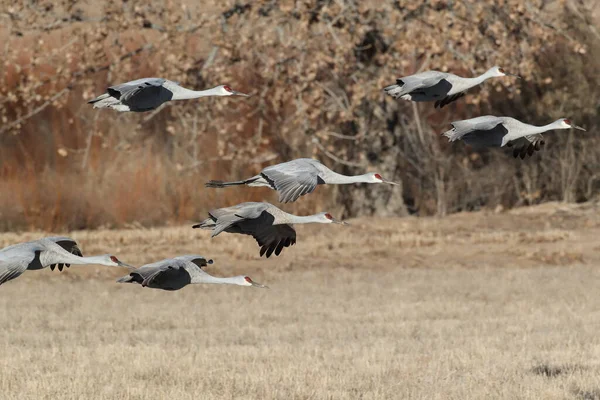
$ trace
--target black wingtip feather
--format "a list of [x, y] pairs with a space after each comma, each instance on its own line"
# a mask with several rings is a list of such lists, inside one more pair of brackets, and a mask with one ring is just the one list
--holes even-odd
[[275, 249], [275, 245], [273, 244], [271, 244], [268, 248], [266, 255], [267, 258], [269, 258], [273, 253]]
[[225, 182], [223, 181], [215, 180], [211, 180], [205, 183], [205, 187], [210, 188], [224, 188], [225, 186]]

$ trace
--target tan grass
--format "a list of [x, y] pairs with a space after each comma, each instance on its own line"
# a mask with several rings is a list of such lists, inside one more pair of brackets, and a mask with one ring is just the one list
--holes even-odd
[[[116, 284], [113, 279], [125, 271], [110, 268], [74, 267], [60, 273], [47, 270], [31, 272], [1, 287], [0, 362], [0, 399], [358, 399], [538, 399], [593, 398], [600, 390], [600, 343], [597, 333], [600, 326], [600, 299], [597, 295], [600, 259], [595, 248], [600, 232], [598, 205], [570, 206], [555, 204], [504, 213], [461, 213], [448, 218], [356, 219], [350, 227], [326, 226], [298, 227], [298, 243], [276, 259], [260, 260], [252, 238], [223, 235], [213, 239], [187, 226], [167, 228], [71, 232], [87, 254], [112, 252], [127, 262], [138, 264], [178, 254], [200, 253], [217, 260], [208, 270], [217, 275], [246, 274], [271, 286], [270, 290], [208, 286], [190, 287], [174, 293]], [[0, 246], [41, 236], [41, 232], [0, 235]], [[548, 262], [530, 254], [555, 253], [582, 253], [582, 258], [560, 258], [560, 263]]]

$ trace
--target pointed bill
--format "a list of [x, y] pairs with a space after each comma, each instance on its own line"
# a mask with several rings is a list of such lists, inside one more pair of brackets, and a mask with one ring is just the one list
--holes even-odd
[[331, 219], [332, 223], [344, 225], [351, 225], [348, 222], [339, 220], [334, 218]]
[[251, 95], [243, 93], [238, 91], [233, 90], [231, 91], [232, 95], [236, 95], [246, 97], [250, 97]]
[[261, 284], [257, 282], [252, 281], [251, 284], [253, 287], [264, 288], [268, 289], [270, 288], [266, 285]]
[[135, 269], [135, 267], [126, 263], [120, 262], [122, 261], [117, 261], [118, 266], [123, 267], [125, 267], [131, 269]]

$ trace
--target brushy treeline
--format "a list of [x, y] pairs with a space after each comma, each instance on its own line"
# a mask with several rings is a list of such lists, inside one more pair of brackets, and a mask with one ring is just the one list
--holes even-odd
[[[85, 2], [63, 1], [16, 4], [3, 0], [3, 62], [0, 67], [0, 229], [81, 229], [101, 226], [152, 225], [201, 219], [208, 208], [244, 201], [276, 198], [269, 190], [241, 188], [217, 191], [203, 188], [206, 179], [235, 179], [256, 173], [265, 165], [298, 157], [316, 157], [340, 172], [351, 174], [376, 171], [403, 184], [400, 188], [370, 185], [324, 187], [286, 209], [303, 213], [326, 208], [344, 217], [374, 213], [381, 215], [440, 214], [486, 207], [509, 207], [552, 200], [585, 201], [596, 195], [600, 186], [600, 141], [597, 137], [600, 95], [600, 48], [595, 1], [449, 1], [332, 1], [215, 1]], [[440, 135], [453, 120], [488, 114], [506, 115], [541, 125], [564, 116], [589, 129], [586, 133], [564, 131], [549, 133], [545, 149], [528, 160], [513, 159], [509, 151], [471, 149], [460, 143], [449, 145]], [[175, 102], [151, 113], [121, 114], [107, 110], [94, 110], [85, 102], [104, 91], [107, 85], [147, 76], [165, 77], [197, 89], [225, 84], [254, 95], [247, 100], [220, 98]], [[381, 90], [400, 76], [427, 69], [447, 70], [469, 76], [497, 64], [524, 77], [518, 82], [511, 78], [491, 80], [441, 112], [429, 104], [414, 104], [385, 97]]]

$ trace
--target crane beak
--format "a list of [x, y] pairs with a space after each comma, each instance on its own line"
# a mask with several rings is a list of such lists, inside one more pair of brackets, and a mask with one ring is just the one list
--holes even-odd
[[251, 285], [254, 287], [263, 288], [269, 289], [270, 288], [266, 285], [261, 284], [253, 281], [252, 283], [251, 281]]
[[251, 95], [247, 94], [233, 90], [231, 91], [232, 95], [236, 95], [246, 97], [251, 97], [249, 96]]
[[344, 225], [351, 225], [348, 222], [335, 219], [334, 217], [331, 221], [332, 221], [332, 223]]
[[572, 128], [583, 131], [585, 131], [587, 130], [582, 127], [575, 125], [571, 125]]
[[519, 79], [522, 79], [522, 77], [518, 75], [509, 73], [505, 73], [506, 76], [510, 76], [515, 77]]
[[131, 266], [131, 265], [124, 263], [120, 261], [117, 262], [118, 266], [122, 267], [131, 268], [129, 269], [133, 269], [136, 267]]
[[398, 185], [400, 184], [395, 182], [384, 180], [381, 181], [384, 183], [385, 183], [393, 185]]

